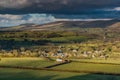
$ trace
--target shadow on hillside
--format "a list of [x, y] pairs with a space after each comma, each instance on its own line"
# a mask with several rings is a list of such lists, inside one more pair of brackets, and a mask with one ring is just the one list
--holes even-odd
[[[78, 75], [76, 76], [71, 76], [72, 75], [69, 75], [73, 73], [68, 74], [70, 73], [65, 73], [61, 75], [60, 73], [60, 75], [58, 74], [54, 75], [54, 72], [52, 75], [51, 72], [49, 72], [45, 74], [44, 71], [42, 74], [40, 71], [40, 74], [36, 73], [35, 74], [33, 70], [33, 73], [29, 73], [25, 71], [25, 72], [20, 71], [18, 72], [14, 72], [16, 71], [12, 72], [6, 71], [1, 73], [0, 71], [0, 80], [120, 80], [120, 76], [115, 76], [107, 75], [103, 75], [89, 74], [76, 74], [75, 72], [75, 75]], [[63, 78], [61, 77], [65, 75], [64, 74], [68, 76], [70, 76], [70, 77]], [[74, 75], [74, 72], [73, 74]]]
[[34, 40], [28, 41], [30, 40], [25, 39], [22, 41], [17, 41], [13, 39], [11, 40], [0, 40], [0, 48], [3, 49], [10, 49], [10, 50], [15, 48], [16, 50], [16, 48], [28, 46], [31, 47], [35, 45], [37, 46], [40, 45], [45, 45], [45, 44], [50, 42], [50, 40], [40, 40], [36, 41]]
[[42, 74], [38, 74], [40, 75], [40, 77], [39, 78], [37, 73], [37, 75], [35, 74], [36, 75], [26, 72], [20, 72], [22, 71], [18, 72], [8, 72], [10, 71], [6, 72], [6, 71], [2, 73], [0, 71], [0, 80], [49, 80], [55, 77], [55, 75], [45, 76], [41, 76]]
[[120, 80], [120, 77], [118, 76], [105, 75], [101, 75], [91, 74], [87, 74], [85, 75], [75, 76], [66, 78], [58, 79], [56, 80]]

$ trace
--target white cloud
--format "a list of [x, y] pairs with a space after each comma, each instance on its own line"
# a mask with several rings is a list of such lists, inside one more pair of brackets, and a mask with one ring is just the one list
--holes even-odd
[[70, 15], [64, 15], [64, 18], [60, 17], [59, 16], [55, 18], [53, 15], [47, 14], [32, 14], [18, 15], [4, 14], [0, 14], [0, 27], [1, 27], [16, 26], [21, 24], [32, 23], [37, 24], [41, 24], [57, 21], [89, 21], [104, 20], [112, 20], [108, 17], [103, 17], [103, 20], [100, 16], [100, 18], [94, 18], [90, 16], [84, 15], [72, 15], [74, 16]]
[[29, 6], [31, 4], [29, 0], [0, 0], [0, 6], [6, 8], [21, 8]]
[[112, 10], [119, 11], [120, 11], [120, 7], [117, 7]]
[[55, 21], [55, 19], [52, 15], [42, 14], [32, 14], [18, 15], [5, 14], [4, 16], [4, 14], [0, 14], [0, 26], [14, 26], [22, 24], [29, 23], [42, 24]]
[[18, 15], [13, 15], [5, 14], [4, 15], [0, 15], [0, 18], [13, 20], [20, 19], [23, 17]]
[[115, 7], [113, 8], [105, 8], [101, 10], [108, 11], [120, 11], [120, 7]]

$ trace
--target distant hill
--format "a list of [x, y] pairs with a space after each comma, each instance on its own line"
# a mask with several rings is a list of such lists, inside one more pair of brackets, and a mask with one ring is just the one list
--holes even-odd
[[110, 20], [104, 21], [106, 20], [102, 20], [98, 21], [59, 21], [45, 24], [41, 25], [31, 24], [22, 24], [18, 26], [10, 27], [8, 27], [0, 28], [0, 31], [24, 31], [22, 30], [34, 31], [49, 30], [79, 30], [81, 28], [106, 28], [116, 30], [120, 30], [120, 20]]

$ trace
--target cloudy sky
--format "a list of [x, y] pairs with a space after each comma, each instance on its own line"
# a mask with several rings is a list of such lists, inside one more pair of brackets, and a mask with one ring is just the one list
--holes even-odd
[[83, 19], [91, 20], [96, 19], [94, 20], [102, 19], [106, 20], [107, 19], [118, 19], [120, 18], [119, 13], [120, 15], [120, 0], [0, 0], [0, 25], [1, 27], [8, 26], [15, 26], [21, 24], [28, 23], [32, 23], [41, 24], [55, 21], [60, 20], [85, 20]]

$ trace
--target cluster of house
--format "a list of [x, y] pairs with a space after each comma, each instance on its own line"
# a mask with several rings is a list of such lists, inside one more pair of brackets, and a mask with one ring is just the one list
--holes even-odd
[[[62, 60], [67, 59], [71, 57], [78, 58], [107, 58], [108, 56], [107, 54], [109, 53], [104, 50], [107, 50], [108, 47], [105, 46], [101, 48], [101, 47], [94, 50], [94, 49], [88, 46], [87, 46], [89, 48], [86, 48], [86, 46], [82, 45], [84, 46], [77, 45], [79, 46], [76, 47], [72, 46], [68, 47], [70, 46], [66, 47], [59, 47], [57, 46], [56, 48], [56, 45], [54, 49], [53, 46], [51, 50], [51, 48], [41, 49], [42, 48], [35, 50], [37, 49], [28, 50], [30, 49], [26, 50], [27, 49], [21, 50], [12, 50], [10, 51], [0, 50], [0, 54], [1, 52], [0, 56], [3, 55], [7, 55], [11, 56], [15, 57], [14, 56], [19, 54], [21, 57], [21, 55], [36, 57], [43, 57], [41, 56], [46, 57], [53, 57], [57, 58], [56, 61], [64, 61]], [[112, 45], [112, 50], [116, 50], [116, 51], [120, 52], [120, 51], [118, 51], [120, 48], [120, 47], [114, 45], [113, 47]], [[105, 48], [107, 49], [102, 49]]]
[[62, 49], [58, 49], [57, 51], [53, 53], [54, 52], [51, 52], [47, 53], [46, 51], [42, 52], [42, 56], [51, 57], [56, 57], [57, 58], [56, 61], [60, 62], [64, 60], [65, 59], [69, 58], [70, 57], [77, 57], [80, 58], [78, 57], [88, 58], [86, 57], [93, 58], [98, 58], [96, 57], [103, 58], [107, 58], [108, 56], [103, 53], [106, 53], [102, 50], [88, 51], [84, 51], [80, 53], [78, 49], [74, 49], [69, 52], [62, 51]]

